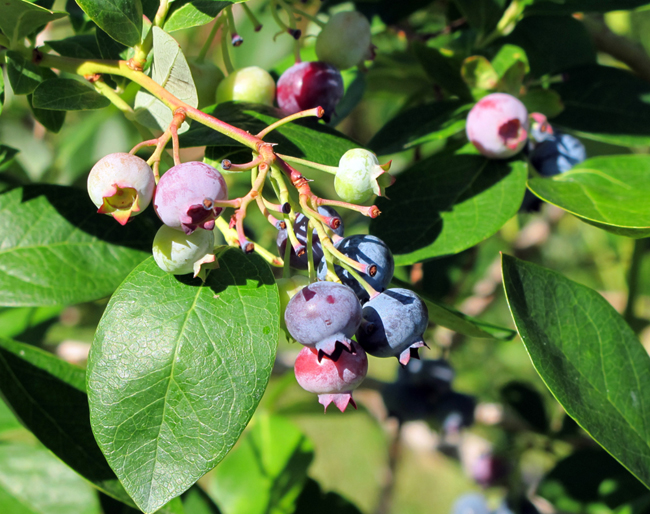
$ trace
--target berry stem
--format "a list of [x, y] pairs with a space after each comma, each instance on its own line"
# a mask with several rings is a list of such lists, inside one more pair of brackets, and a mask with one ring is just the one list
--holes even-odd
[[259, 21], [255, 16], [251, 9], [248, 7], [247, 3], [241, 3], [242, 6], [246, 15], [253, 26], [255, 31], [255, 32], [259, 32], [262, 28], [262, 24]]
[[308, 160], [282, 154], [275, 154], [279, 157], [286, 161], [291, 163], [296, 164], [302, 165], [328, 173], [334, 175], [337, 173], [339, 167], [329, 166], [313, 162]]
[[358, 272], [346, 263], [339, 260], [339, 264], [349, 272], [359, 283], [366, 291], [369, 295], [371, 299], [380, 294], [380, 293], [373, 288]]
[[318, 206], [322, 205], [335, 206], [344, 208], [356, 211], [366, 216], [374, 219], [374, 218], [378, 217], [381, 212], [375, 205], [365, 206], [353, 204], [346, 202], [321, 198], [316, 198], [315, 202]]
[[168, 129], [171, 135], [172, 141], [172, 150], [173, 154], [174, 164], [177, 165], [181, 164], [180, 153], [180, 147], [178, 137], [178, 128], [181, 126], [185, 119], [185, 113], [184, 109], [180, 108], [174, 111], [173, 119]]
[[307, 225], [307, 241], [308, 263], [308, 274], [310, 283], [316, 282], [316, 274], [314, 262], [313, 247], [313, 225], [311, 219]]
[[324, 115], [324, 111], [322, 107], [319, 106], [293, 114], [279, 120], [268, 126], [256, 135], [257, 138], [262, 139], [269, 133], [277, 128], [297, 119], [313, 116], [320, 118]]
[[259, 194], [255, 199], [257, 204], [260, 211], [265, 217], [269, 223], [275, 227], [276, 229], [279, 228], [279, 224], [285, 222], [282, 222], [269, 213], [268, 209], [266, 207], [262, 194]]
[[[222, 216], [216, 219], [215, 225], [223, 235], [227, 243], [231, 246], [239, 246], [239, 241], [236, 230], [230, 228], [227, 221]], [[258, 244], [253, 243], [254, 245], [254, 251], [270, 264], [271, 266], [278, 267], [282, 267], [284, 263], [282, 259], [276, 256], [275, 256]]]
[[251, 170], [259, 165], [262, 161], [262, 157], [258, 154], [253, 160], [247, 163], [243, 164], [236, 164], [232, 163], [229, 159], [223, 159], [221, 165], [224, 170], [234, 172], [241, 172]]
[[222, 22], [221, 35], [221, 43], [222, 57], [224, 65], [226, 72], [226, 76], [234, 72], [234, 68], [230, 57], [230, 53], [229, 46], [227, 41], [228, 31], [228, 24], [227, 17], [222, 15], [220, 18]]
[[125, 117], [131, 121], [133, 121], [134, 116], [134, 112], [131, 106], [126, 101], [121, 98], [122, 97], [103, 81], [103, 78], [94, 82], [93, 85], [98, 92], [110, 100], [112, 104], [122, 112], [124, 113]]
[[293, 5], [288, 5], [287, 8], [291, 10], [295, 14], [299, 16], [303, 17], [309, 20], [317, 25], [321, 28], [325, 27], [326, 23], [320, 20], [316, 17], [302, 10], [297, 8]]
[[198, 55], [196, 61], [197, 64], [202, 64], [205, 60], [207, 53], [212, 45], [220, 25], [220, 20], [215, 20], [211, 30]]
[[243, 39], [237, 32], [231, 5], [225, 8], [225, 10], [228, 22], [228, 26], [231, 37], [231, 42], [232, 46], [239, 46], [243, 43]]

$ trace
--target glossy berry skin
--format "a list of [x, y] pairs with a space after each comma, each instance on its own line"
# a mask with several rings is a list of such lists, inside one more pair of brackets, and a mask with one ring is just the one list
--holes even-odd
[[[376, 265], [376, 272], [374, 276], [363, 273], [359, 274], [378, 292], [384, 291], [392, 279], [394, 271], [394, 261], [392, 253], [386, 244], [380, 239], [371, 235], [354, 235], [344, 238], [336, 243], [335, 247], [345, 255], [362, 264]], [[342, 282], [353, 290], [362, 303], [370, 299], [367, 292], [351, 274], [341, 266], [335, 265], [334, 271]], [[326, 279], [327, 271], [327, 263], [323, 259], [318, 267], [318, 277], [321, 281]]]
[[228, 194], [226, 184], [221, 174], [214, 168], [202, 162], [185, 162], [171, 168], [160, 178], [154, 198], [154, 207], [157, 214], [164, 224], [172, 228], [183, 231], [188, 235], [198, 228], [209, 230], [214, 229], [214, 221], [221, 213], [223, 208], [214, 206], [213, 202], [227, 199]]
[[197, 92], [198, 98], [198, 108], [202, 108], [211, 105], [215, 103], [215, 97], [217, 88], [224, 79], [224, 72], [213, 63], [208, 61], [199, 63], [195, 59], [189, 58], [188, 63]]
[[586, 151], [584, 146], [578, 139], [571, 135], [563, 133], [557, 133], [555, 136], [537, 145], [530, 155], [531, 162], [540, 174], [544, 176], [553, 176], [568, 171], [576, 165], [582, 162], [586, 159]]
[[319, 61], [326, 62], [342, 71], [358, 64], [363, 60], [371, 45], [371, 36], [370, 25], [366, 17], [355, 11], [335, 13], [330, 19], [317, 37], [315, 50]]
[[522, 102], [510, 95], [503, 93], [493, 93], [481, 99], [471, 110], [467, 118], [466, 131], [468, 139], [479, 151], [484, 156], [495, 159], [503, 159], [511, 157], [521, 151], [527, 143], [529, 124], [528, 112]]
[[424, 346], [423, 335], [428, 325], [428, 309], [422, 300], [412, 291], [400, 288], [394, 288], [386, 291], [368, 301], [363, 308], [363, 322], [356, 334], [357, 340], [368, 354], [378, 357], [387, 357], [396, 356], [402, 365], [407, 365], [411, 357], [417, 356], [417, 348]]
[[[290, 250], [290, 266], [295, 269], [304, 270], [308, 270], [308, 253], [306, 248], [307, 242], [307, 226], [309, 219], [299, 212], [293, 225], [294, 231], [298, 240], [305, 248], [305, 252], [299, 257], [292, 247]], [[329, 217], [334, 217], [338, 219], [339, 223], [338, 227], [330, 230], [336, 235], [343, 236], [344, 230], [343, 220], [340, 216], [333, 208], [326, 206], [320, 206], [318, 209], [319, 214]], [[322, 247], [319, 236], [314, 228], [312, 235], [312, 245], [314, 260], [314, 264], [317, 268], [322, 259], [323, 255]], [[276, 243], [280, 257], [284, 258], [288, 235], [286, 229], [280, 229], [276, 239]]]
[[98, 208], [98, 212], [112, 216], [121, 224], [125, 225], [129, 218], [141, 213], [150, 203], [154, 193], [155, 181], [152, 170], [144, 160], [128, 153], [113, 153], [102, 158], [94, 165], [89, 174], [87, 182], [87, 187], [90, 198]]
[[326, 408], [332, 402], [343, 412], [350, 403], [356, 410], [356, 405], [352, 397], [352, 391], [359, 386], [367, 374], [368, 364], [366, 353], [359, 345], [354, 345], [352, 352], [343, 351], [335, 362], [327, 357], [319, 358], [319, 352], [313, 348], [303, 348], [298, 355], [294, 367], [295, 376], [300, 386], [307, 391], [318, 394], [319, 402]]
[[277, 104], [286, 114], [291, 114], [320, 106], [324, 109], [323, 120], [329, 121], [344, 92], [343, 82], [340, 72], [334, 67], [329, 64], [321, 62], [302, 62], [294, 65], [285, 71], [278, 80], [277, 89]]
[[196, 277], [200, 272], [202, 264], [210, 263], [215, 261], [214, 248], [214, 232], [200, 229], [189, 235], [164, 225], [159, 229], [154, 238], [152, 252], [155, 261], [162, 270], [175, 275], [181, 275], [191, 273]]
[[219, 103], [227, 101], [240, 101], [256, 103], [272, 106], [275, 96], [276, 86], [272, 76], [265, 70], [259, 67], [252, 66], [236, 70], [231, 73], [219, 84], [216, 94], [216, 102]]
[[292, 337], [305, 346], [321, 351], [326, 355], [336, 359], [335, 351], [339, 352], [338, 343], [348, 350], [352, 348], [351, 338], [361, 323], [362, 310], [358, 299], [351, 289], [344, 285], [332, 282], [317, 282], [305, 287], [290, 300], [284, 314], [285, 322], [288, 330]]

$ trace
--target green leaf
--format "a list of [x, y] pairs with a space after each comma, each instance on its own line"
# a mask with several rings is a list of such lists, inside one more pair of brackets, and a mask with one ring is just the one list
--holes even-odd
[[35, 185], [15, 189], [0, 195], [0, 305], [15, 306], [65, 305], [98, 299], [110, 295], [131, 270], [148, 256], [158, 223], [151, 212], [142, 214], [123, 227], [108, 216], [97, 214], [96, 209], [84, 191], [62, 186], [46, 185]]
[[[471, 337], [482, 338], [493, 338], [501, 340], [510, 340], [517, 334], [514, 330], [486, 323], [465, 314], [449, 306], [443, 304], [432, 299], [418, 290], [418, 294], [427, 305], [429, 316], [429, 320], [434, 323], [454, 331]], [[411, 285], [394, 277], [391, 282], [391, 287], [400, 287], [408, 289], [412, 289]]]
[[291, 512], [295, 510], [296, 501], [302, 490], [307, 477], [307, 470], [314, 457], [314, 446], [301, 431], [285, 417], [261, 415], [255, 418], [252, 428], [245, 434], [240, 442], [216, 469], [208, 484], [208, 491], [217, 502], [224, 514], [257, 514]]
[[210, 22], [225, 8], [235, 3], [231, 1], [197, 0], [177, 0], [172, 4], [165, 22], [164, 29], [168, 32], [204, 25]]
[[508, 302], [515, 323], [535, 368], [547, 386], [569, 415], [602, 446], [646, 485], [650, 486], [650, 439], [646, 414], [650, 399], [650, 358], [630, 327], [602, 296], [593, 290], [569, 280], [555, 272], [503, 255], [503, 279]]
[[385, 155], [395, 153], [412, 148], [423, 143], [436, 140], [446, 139], [458, 133], [462, 132], [465, 128], [467, 114], [472, 105], [456, 100], [446, 100], [430, 104], [417, 106], [400, 113], [384, 125], [368, 144], [369, 148], [379, 155]]
[[366, 73], [356, 69], [354, 78], [346, 89], [343, 97], [336, 106], [336, 110], [329, 123], [330, 126], [335, 127], [353, 111], [362, 100], [367, 86]]
[[182, 497], [182, 500], [185, 511], [189, 514], [220, 514], [220, 511], [208, 495], [204, 492], [202, 488], [197, 485], [193, 485]]
[[45, 109], [39, 109], [34, 107], [32, 102], [33, 98], [31, 94], [27, 96], [30, 108], [36, 120], [38, 120], [49, 132], [58, 133], [61, 129], [65, 121], [66, 113], [65, 111], [61, 111]]
[[86, 482], [45, 449], [22, 443], [0, 444], [0, 511], [10, 514], [100, 514], [100, 509], [96, 494]]
[[88, 110], [99, 109], [104, 108], [110, 105], [110, 100], [85, 84], [75, 79], [55, 78], [43, 81], [33, 92], [32, 104], [35, 109], [65, 111]]
[[294, 514], [361, 514], [362, 511], [342, 495], [332, 491], [324, 492], [316, 481], [309, 477], [298, 500], [296, 509]]
[[7, 433], [13, 433], [17, 431], [23, 431], [25, 430], [20, 422], [13, 413], [6, 402], [2, 399], [2, 395], [0, 395], [0, 439], [6, 437]]
[[505, 0], [453, 0], [458, 9], [469, 24], [473, 28], [478, 31], [479, 37], [487, 35], [495, 28], [502, 15], [503, 10], [505, 6]]
[[469, 87], [473, 89], [492, 90], [498, 85], [499, 76], [489, 61], [484, 56], [470, 56], [464, 60], [461, 69], [461, 75]]
[[92, 30], [95, 25], [93, 21], [86, 15], [76, 2], [75, 0], [66, 0], [65, 10], [67, 11], [70, 17], [70, 22], [76, 34], [77, 33], [81, 33]]
[[603, 12], [634, 9], [648, 4], [648, 0], [566, 0], [559, 2], [556, 0], [538, 0], [524, 10], [526, 15], [533, 14], [547, 15], [552, 14], [572, 14], [578, 12]]
[[79, 5], [88, 16], [105, 32], [112, 38], [121, 43], [128, 46], [133, 46], [140, 43], [142, 31], [142, 5], [140, 0], [76, 0]]
[[544, 200], [560, 207], [587, 222], [614, 233], [635, 238], [650, 237], [650, 211], [648, 207], [648, 198], [650, 194], [650, 155], [621, 155], [614, 156], [593, 158], [577, 165], [569, 171], [551, 178], [534, 178], [529, 181], [530, 190]]
[[[274, 148], [278, 153], [290, 155], [327, 165], [337, 166], [342, 155], [347, 151], [362, 146], [341, 133], [313, 119], [302, 119], [287, 124], [275, 130], [265, 137], [265, 141], [278, 144]], [[237, 102], [226, 102], [202, 110], [238, 128], [255, 134], [284, 116], [279, 110], [262, 105]], [[203, 146], [224, 147], [232, 148], [237, 143], [230, 138], [200, 124], [194, 124], [189, 131], [180, 137], [181, 147]]]
[[[44, 69], [26, 60], [19, 53], [12, 51], [7, 51], [6, 58], [8, 79], [14, 94], [19, 95], [29, 94], [33, 92], [36, 87], [44, 80]], [[55, 76], [52, 72], [47, 78]]]
[[18, 150], [14, 148], [4, 145], [0, 144], [0, 171], [4, 169], [4, 167], [10, 163], [18, 152]]
[[85, 34], [87, 35], [78, 35], [69, 37], [65, 39], [52, 41], [46, 41], [46, 44], [50, 46], [56, 52], [63, 56], [82, 59], [101, 59], [102, 57], [95, 35]]
[[238, 249], [226, 247], [217, 252], [219, 268], [210, 272], [206, 282], [164, 273], [151, 258], [135, 269], [113, 295], [99, 324], [89, 358], [88, 376], [91, 422], [98, 444], [127, 491], [142, 510], [149, 514], [180, 494], [221, 461], [236, 441], [251, 417], [266, 387], [274, 360], [279, 334], [279, 298], [273, 276], [267, 264], [257, 255], [245, 255]]
[[[4, 106], [5, 98], [5, 90], [4, 73], [0, 73], [0, 113], [1, 115]], [[0, 164], [1, 166], [1, 162], [0, 160]]]
[[16, 308], [8, 307], [4, 307], [0, 308], [0, 337], [10, 338], [14, 338], [29, 329], [57, 318], [64, 308], [63, 306], [49, 306], [47, 307], [20, 307]]
[[0, 17], [0, 28], [4, 34], [8, 37], [12, 46], [18, 43], [37, 29], [45, 25], [50, 22], [67, 16], [67, 12], [49, 10], [27, 1], [19, 0], [3, 0], [3, 11]]
[[407, 265], [426, 259], [457, 253], [471, 247], [495, 233], [509, 219], [516, 214], [521, 204], [525, 190], [527, 167], [521, 160], [504, 161], [486, 159], [480, 155], [433, 155], [418, 163], [401, 174], [389, 191], [390, 199], [378, 198], [376, 204], [383, 214], [370, 222], [370, 233], [386, 242], [393, 252], [396, 265]]
[[561, 127], [583, 137], [612, 144], [627, 146], [650, 145], [650, 126], [647, 121], [650, 114], [650, 85], [645, 81], [626, 71], [606, 66], [594, 65], [568, 70], [566, 82], [554, 85], [553, 89], [561, 96], [565, 109], [558, 117], [553, 120], [553, 125]]
[[[198, 105], [198, 96], [189, 65], [177, 42], [159, 27], [153, 26], [153, 54], [152, 79], [157, 83], [166, 88], [167, 91], [195, 109]], [[136, 95], [134, 107], [137, 121], [147, 127], [165, 131], [173, 119], [173, 113], [163, 102], [141, 89]], [[189, 130], [189, 124], [185, 121], [178, 130], [179, 134]]]
[[556, 91], [549, 89], [534, 88], [527, 91], [525, 95], [520, 99], [527, 109], [529, 113], [538, 112], [543, 114], [550, 118], [556, 118], [564, 109], [564, 105], [560, 96]]
[[513, 32], [502, 41], [524, 48], [529, 61], [531, 74], [536, 77], [563, 72], [574, 67], [596, 63], [596, 53], [590, 36], [582, 23], [570, 16], [530, 16], [523, 19], [517, 24]]
[[427, 75], [437, 84], [451, 94], [457, 96], [461, 99], [469, 101], [473, 100], [472, 94], [460, 74], [460, 70], [461, 62], [456, 63], [453, 58], [443, 55], [438, 49], [429, 47], [416, 41], [413, 45], [413, 51]]
[[[600, 512], [607, 513], [624, 504], [628, 505], [636, 499], [647, 495], [648, 489], [606, 452], [599, 448], [581, 448], [558, 462], [555, 466], [543, 479], [537, 488], [537, 494], [551, 502], [560, 511], [570, 513]], [[647, 509], [638, 512], [648, 512]]]
[[0, 337], [0, 392], [28, 429], [50, 450], [75, 471], [108, 494], [126, 502], [130, 500], [104, 458], [93, 436], [89, 420], [88, 398], [85, 392], [85, 374], [83, 370], [35, 347]]

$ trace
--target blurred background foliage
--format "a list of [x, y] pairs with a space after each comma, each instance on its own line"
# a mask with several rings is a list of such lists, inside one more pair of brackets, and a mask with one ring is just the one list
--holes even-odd
[[[253, 421], [232, 453], [183, 497], [186, 513], [311, 512], [419, 514], [449, 513], [460, 497], [467, 503], [455, 506], [464, 514], [481, 514], [480, 508], [501, 512], [649, 512], [649, 492], [600, 448], [567, 417], [536, 374], [520, 339], [474, 339], [433, 325], [425, 336], [430, 348], [420, 352], [423, 360], [402, 371], [394, 359], [373, 360], [368, 378], [355, 395], [360, 409], [342, 414], [332, 408], [325, 416], [320, 405], [296, 384], [291, 367], [299, 348], [283, 339], [272, 381]], [[538, 212], [520, 213], [488, 240], [459, 254], [397, 269], [396, 277], [413, 283], [417, 291], [487, 322], [514, 329], [501, 286], [499, 254], [500, 250], [554, 270], [602, 293], [620, 313], [624, 310], [627, 293], [626, 276], [634, 241], [595, 228], [545, 203]], [[470, 44], [466, 21], [453, 2], [405, 0], [398, 2], [358, 2], [355, 7], [371, 17], [377, 58], [364, 74], [351, 69], [343, 73], [352, 111], [345, 118], [333, 120], [336, 128], [366, 146], [389, 120], [406, 109], [437, 99], [442, 93], [411, 50], [417, 41], [429, 48], [461, 48]], [[25, 96], [13, 96], [9, 87], [0, 124], [0, 142], [20, 151], [0, 172], [0, 190], [31, 182], [84, 186], [87, 173], [97, 160], [108, 153], [128, 150], [142, 139], [135, 128], [113, 107], [96, 111], [67, 113], [67, 121], [58, 134], [47, 132], [32, 118]], [[0, 504], [4, 513], [127, 513], [129, 508], [99, 494], [48, 452], [19, 424], [5, 405], [0, 403]], [[620, 68], [627, 66], [600, 48], [593, 27], [598, 26], [650, 52], [650, 7], [597, 15], [563, 16], [528, 16], [506, 40], [526, 50], [534, 80], [544, 81], [567, 68], [594, 62]], [[107, 300], [66, 307], [0, 308], [0, 336], [38, 346], [82, 367]], [[244, 44], [231, 52], [236, 67], [255, 65], [267, 68], [276, 78], [293, 63], [291, 38], [274, 36], [276, 29], [266, 0], [248, 2], [264, 26], [259, 33], [235, 10]], [[409, 150], [385, 156], [397, 176], [413, 163], [457, 143], [462, 137], [431, 141]], [[643, 344], [650, 349], [650, 269], [650, 259], [643, 260], [635, 326]], [[198, 53], [211, 28], [207, 25], [173, 33], [188, 57]], [[589, 156], [649, 152], [647, 147], [624, 147], [583, 139]], [[250, 213], [248, 227], [260, 244], [274, 250], [275, 236], [259, 213]], [[67, 20], [52, 22], [38, 40], [60, 39], [75, 33]], [[317, 193], [334, 198], [331, 178], [311, 169], [308, 174]], [[368, 232], [367, 221], [348, 211], [343, 212], [348, 234]], [[455, 375], [433, 373], [416, 386], [413, 377], [435, 369], [445, 359]], [[247, 178], [227, 175], [233, 195], [248, 191]], [[325, 0], [319, 9], [332, 12], [354, 8], [353, 4]], [[303, 60], [315, 60], [314, 37], [304, 37]], [[203, 148], [183, 149], [183, 160], [203, 158]], [[408, 404], [421, 393], [428, 408]], [[306, 36], [318, 33], [317, 26], [303, 22]], [[220, 51], [207, 54], [220, 66]], [[55, 8], [64, 8], [65, 0], [56, 0]]]

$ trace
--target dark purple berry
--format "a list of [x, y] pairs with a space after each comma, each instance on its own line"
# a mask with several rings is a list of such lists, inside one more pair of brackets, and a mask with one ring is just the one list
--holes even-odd
[[277, 105], [288, 114], [291, 114], [320, 106], [325, 110], [323, 118], [326, 122], [330, 120], [336, 106], [341, 99], [344, 92], [343, 81], [340, 73], [334, 66], [321, 62], [302, 62], [294, 65], [285, 71], [278, 80], [277, 87]]

